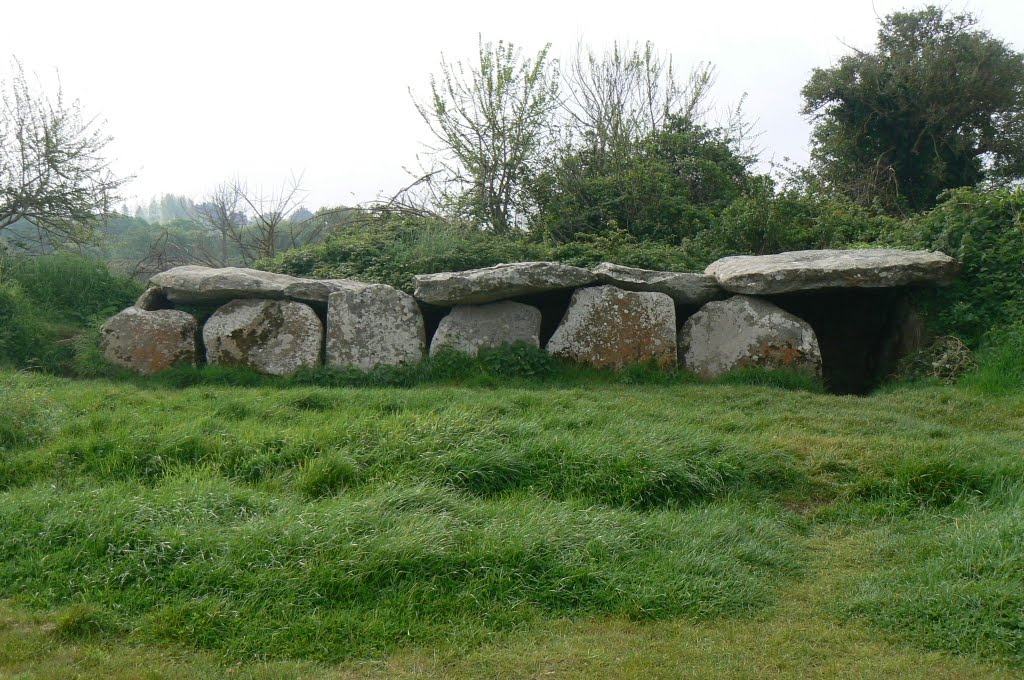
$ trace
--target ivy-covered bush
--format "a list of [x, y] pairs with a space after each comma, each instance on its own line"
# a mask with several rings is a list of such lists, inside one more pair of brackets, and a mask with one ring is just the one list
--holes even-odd
[[894, 231], [893, 240], [896, 245], [942, 251], [958, 259], [963, 269], [953, 286], [922, 291], [919, 303], [928, 321], [929, 329], [937, 335], [955, 335], [973, 347], [979, 346], [992, 331], [1024, 324], [1024, 189], [985, 190], [965, 188], [949, 191], [935, 209], [906, 220]]
[[748, 195], [737, 198], [724, 209], [714, 226], [698, 234], [685, 244], [692, 257], [706, 263], [727, 255], [744, 254], [759, 255], [798, 250], [847, 247], [873, 244], [894, 228], [897, 221], [876, 211], [858, 206], [844, 199], [826, 196], [818, 193], [788, 189], [777, 193], [771, 182], [764, 181]]

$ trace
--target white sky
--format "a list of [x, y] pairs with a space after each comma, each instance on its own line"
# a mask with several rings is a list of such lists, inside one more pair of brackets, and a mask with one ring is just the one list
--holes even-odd
[[[475, 57], [478, 32], [488, 41], [509, 40], [531, 54], [551, 41], [554, 56], [567, 56], [580, 40], [599, 50], [613, 41], [653, 41], [657, 48], [672, 55], [680, 72], [704, 60], [719, 70], [714, 98], [723, 108], [747, 93], [746, 111], [763, 132], [764, 158], [807, 160], [808, 126], [799, 114], [799, 92], [813, 68], [827, 66], [848, 50], [843, 43], [869, 49], [873, 44], [879, 16], [925, 4], [887, 0], [804, 0], [691, 2], [514, 0], [505, 2], [358, 2], [177, 0], [173, 2], [92, 0], [66, 2], [1, 0], [0, 80], [9, 73], [11, 55], [51, 86], [58, 70], [65, 94], [80, 98], [86, 111], [101, 117], [116, 141], [108, 148], [119, 173], [138, 175], [129, 189], [134, 204], [162, 192], [198, 196], [236, 175], [270, 189], [294, 173], [303, 173], [307, 207], [361, 201], [398, 189], [408, 181], [402, 166], [413, 166], [429, 135], [410, 101], [409, 88], [424, 96], [443, 52], [451, 61]], [[1020, 0], [961, 0], [948, 6], [975, 12], [984, 27], [1019, 50], [1024, 49], [1024, 2]]]

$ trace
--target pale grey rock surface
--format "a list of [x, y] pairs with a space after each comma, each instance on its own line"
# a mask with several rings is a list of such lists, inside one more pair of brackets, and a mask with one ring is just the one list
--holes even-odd
[[156, 311], [170, 308], [171, 304], [160, 288], [154, 287], [149, 287], [142, 293], [136, 301], [133, 306], [138, 309], [145, 311]]
[[523, 295], [582, 287], [594, 282], [597, 276], [585, 269], [553, 262], [522, 262], [472, 270], [421, 275], [415, 276], [415, 298], [426, 303], [441, 306], [480, 304], [506, 299]]
[[620, 368], [630, 364], [652, 361], [664, 368], [675, 366], [677, 361], [675, 304], [665, 293], [625, 291], [610, 285], [576, 289], [564, 317], [545, 348], [554, 356], [599, 367]]
[[301, 279], [288, 285], [284, 290], [284, 297], [299, 301], [320, 304], [327, 304], [330, 293], [350, 290], [360, 290], [371, 284], [345, 279]]
[[821, 355], [817, 337], [809, 324], [765, 300], [741, 295], [726, 300], [709, 302], [684, 324], [678, 335], [679, 363], [688, 370], [704, 378], [713, 378], [734, 369], [754, 366], [772, 369], [785, 368], [804, 371], [816, 376], [821, 376]]
[[286, 287], [303, 280], [291, 276], [251, 269], [232, 267], [216, 268], [194, 265], [187, 265], [173, 268], [155, 275], [150, 279], [150, 285], [159, 288], [170, 302], [187, 304], [221, 302], [237, 299], [283, 299]]
[[218, 308], [202, 328], [208, 363], [245, 366], [262, 373], [273, 375], [288, 375], [303, 367], [313, 367], [319, 364], [323, 339], [323, 326], [318, 316], [308, 305], [288, 300], [236, 299]]
[[332, 293], [328, 301], [326, 350], [326, 362], [331, 367], [353, 367], [367, 371], [377, 366], [416, 363], [423, 359], [426, 348], [426, 336], [422, 313], [412, 297], [390, 286], [379, 284], [372, 284], [359, 289], [355, 288]]
[[943, 253], [926, 251], [907, 251], [887, 249], [867, 249], [863, 250], [810, 250], [758, 256], [732, 256], [720, 259], [707, 267], [705, 273], [714, 277], [722, 289], [741, 294], [765, 295], [833, 288], [880, 288], [913, 285], [944, 285], [953, 281], [959, 269], [956, 261]]
[[630, 267], [605, 262], [592, 269], [598, 280], [603, 283], [616, 286], [621, 289], [642, 292], [659, 292], [669, 295], [678, 305], [701, 305], [709, 301], [721, 298], [725, 296], [714, 277], [702, 273], [657, 271]]
[[431, 356], [444, 348], [450, 348], [474, 356], [483, 348], [491, 348], [522, 341], [538, 348], [542, 316], [540, 310], [535, 307], [511, 301], [501, 301], [482, 305], [461, 305], [453, 307], [449, 314], [442, 319], [432, 340], [430, 350]]
[[100, 330], [100, 348], [106, 359], [112, 363], [145, 375], [156, 373], [180, 364], [195, 365], [198, 357], [197, 342], [198, 325], [196, 319], [185, 312], [173, 310], [148, 311], [132, 306], [108, 319]]

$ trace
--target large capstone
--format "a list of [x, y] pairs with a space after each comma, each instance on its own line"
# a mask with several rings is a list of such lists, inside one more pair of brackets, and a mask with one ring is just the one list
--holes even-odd
[[297, 302], [281, 300], [240, 299], [231, 301], [217, 309], [204, 326], [203, 335], [208, 363], [245, 366], [258, 372], [273, 375], [289, 375], [300, 368], [316, 366], [320, 361], [323, 332], [323, 326], [318, 316], [309, 306]]
[[480, 304], [526, 295], [575, 288], [588, 285], [596, 280], [596, 276], [585, 269], [553, 262], [524, 262], [458, 272], [448, 272], [415, 276], [415, 298], [431, 305], [446, 306]]
[[957, 262], [943, 253], [924, 251], [906, 251], [887, 249], [868, 249], [864, 250], [810, 250], [759, 256], [733, 256], [720, 259], [707, 267], [705, 273], [714, 277], [722, 288], [730, 292], [753, 295], [765, 295], [837, 288], [889, 288], [913, 285], [942, 285], [950, 283], [955, 277], [958, 270]]
[[173, 310], [148, 311], [134, 307], [130, 307], [110, 318], [102, 327], [100, 334], [100, 348], [106, 359], [112, 363], [145, 375], [156, 373], [178, 365], [195, 365], [197, 360], [197, 320], [185, 312]]
[[483, 348], [491, 348], [522, 342], [538, 348], [541, 325], [541, 311], [535, 307], [515, 302], [503, 301], [481, 305], [456, 306], [441, 321], [431, 343], [430, 354], [435, 354], [444, 348], [450, 348], [474, 356]]
[[673, 367], [676, 363], [676, 318], [674, 301], [665, 293], [625, 291], [613, 286], [606, 285], [575, 290], [564, 317], [547, 345], [547, 351], [555, 356], [579, 363], [618, 369], [630, 364], [654, 362], [660, 367]]
[[698, 306], [710, 301], [724, 297], [723, 291], [718, 285], [714, 277], [702, 273], [657, 271], [630, 267], [604, 262], [592, 270], [600, 282], [615, 286], [621, 289], [642, 292], [659, 292], [669, 295], [678, 306]]
[[284, 296], [289, 299], [321, 305], [326, 305], [330, 294], [337, 292], [351, 290], [358, 290], [364, 288], [369, 284], [347, 279], [301, 279], [288, 285], [284, 290]]
[[816, 376], [821, 376], [821, 355], [816, 335], [811, 326], [801, 319], [764, 300], [746, 296], [735, 296], [727, 300], [708, 303], [686, 321], [679, 333], [678, 341], [680, 365], [704, 378], [713, 378], [735, 369], [747, 367], [761, 367], [771, 369], [794, 369]]
[[150, 280], [150, 285], [159, 289], [170, 302], [184, 304], [203, 304], [221, 302], [237, 299], [283, 299], [288, 286], [303, 280], [291, 276], [251, 269], [234, 267], [216, 268], [186, 264], [154, 275]]
[[328, 366], [357, 368], [366, 371], [378, 366], [416, 363], [423, 359], [426, 348], [425, 328], [422, 314], [413, 297], [387, 285], [375, 284], [332, 293], [328, 298], [326, 359]]

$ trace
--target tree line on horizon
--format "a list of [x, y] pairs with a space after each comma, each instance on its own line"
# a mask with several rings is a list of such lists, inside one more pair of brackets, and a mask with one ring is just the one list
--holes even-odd
[[[251, 265], [345, 232], [347, 227], [397, 220], [439, 222], [480, 235], [561, 244], [618, 236], [699, 253], [729, 248], [763, 254], [801, 244], [823, 246], [872, 241], [870, 225], [885, 217], [903, 217], [935, 208], [946, 190], [967, 186], [1012, 186], [1024, 176], [1024, 56], [977, 24], [973, 15], [931, 7], [885, 16], [873, 51], [852, 51], [832, 66], [815, 69], [803, 89], [804, 113], [813, 123], [811, 160], [805, 168], [786, 163], [758, 173], [757, 132], [739, 103], [724, 116], [713, 107], [714, 66], [701, 63], [684, 73], [652, 44], [616, 44], [602, 52], [581, 45], [567, 61], [552, 59], [549, 45], [530, 56], [508, 41], [480, 42], [477, 57], [466, 61], [443, 59], [427, 93], [409, 93], [432, 138], [410, 185], [388, 198], [362, 205], [305, 209], [301, 177], [292, 177], [272, 191], [252, 190], [242, 179], [229, 180], [201, 198], [165, 194], [129, 212], [120, 195], [129, 178], [115, 178], [102, 154], [111, 137], [74, 102], [48, 98], [32, 89], [19, 61], [12, 81], [4, 84], [0, 120], [0, 239], [10, 250], [33, 253], [72, 249], [116, 262], [120, 268], [138, 273], [178, 263]], [[826, 225], [844, 211], [850, 225]]]

